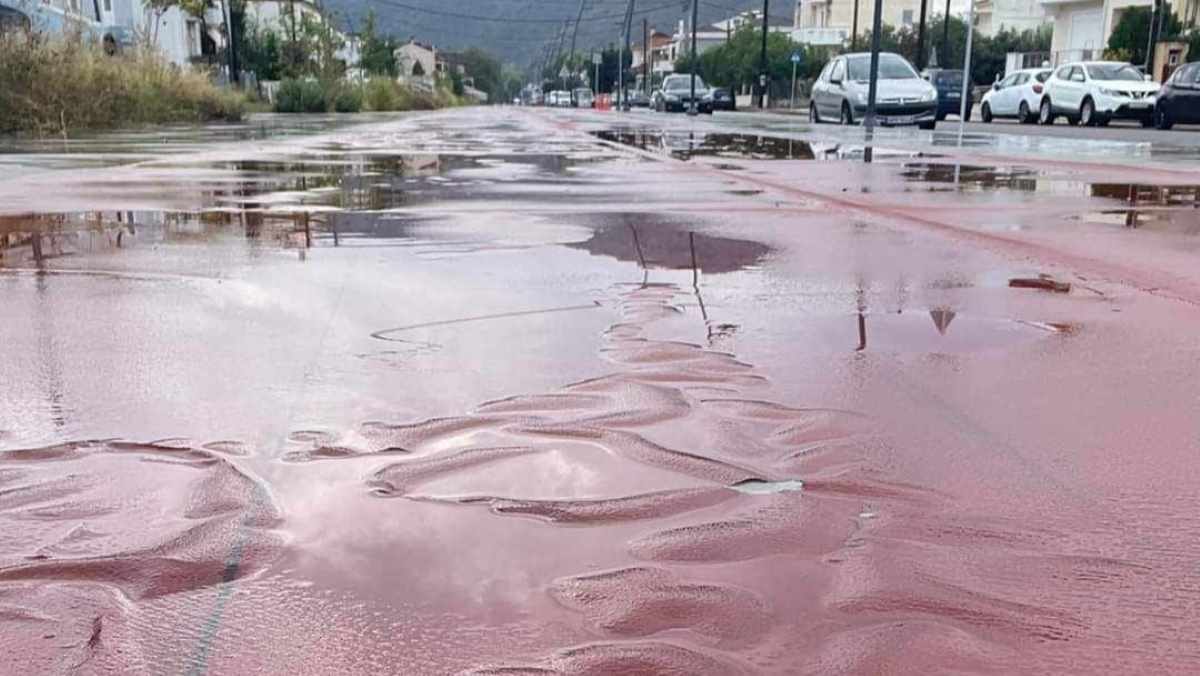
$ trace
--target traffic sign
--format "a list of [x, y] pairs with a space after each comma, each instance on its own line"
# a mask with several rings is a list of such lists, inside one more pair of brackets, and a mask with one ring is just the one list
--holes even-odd
[[798, 51], [794, 51], [791, 56], [791, 62], [794, 64], [798, 64], [803, 61], [803, 57], [802, 52]]
[[559, 72], [559, 78], [565, 78], [569, 76], [570, 72], [564, 63]]
[[602, 57], [601, 53], [594, 53], [592, 57], [592, 63], [596, 65], [602, 65]]

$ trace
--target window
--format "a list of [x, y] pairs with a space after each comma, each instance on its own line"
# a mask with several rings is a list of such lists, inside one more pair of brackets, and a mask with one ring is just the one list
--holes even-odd
[[1086, 82], [1084, 74], [1082, 67], [1076, 66], [1071, 68], [1069, 79], [1073, 82]]
[[1030, 78], [1030, 73], [1018, 73], [1015, 80], [1012, 84], [1016, 86], [1027, 84]]
[[105, 12], [112, 12], [112, 0], [104, 0], [103, 6]]
[[[891, 53], [884, 53], [879, 55], [878, 76], [880, 80], [893, 80], [920, 79], [920, 77], [902, 57]], [[870, 64], [870, 57], [864, 55], [849, 59], [849, 78], [856, 81], [864, 82], [869, 80]], [[957, 77], [961, 83], [961, 72], [953, 71], [938, 74], [939, 82], [946, 82], [943, 78], [948, 77], [952, 78]]]
[[1000, 82], [1000, 87], [1005, 88], [1010, 87], [1018, 83], [1019, 78], [1019, 74], [1012, 74], [1005, 78]]
[[835, 62], [835, 63], [830, 76], [830, 81], [840, 81], [845, 79], [845, 61], [840, 59]]
[[198, 22], [194, 21], [188, 21], [186, 25], [189, 55], [199, 55], [201, 51], [199, 43], [199, 29]]
[[913, 10], [904, 10], [902, 13], [902, 24], [905, 26], [911, 26], [913, 23]]
[[1051, 71], [1045, 70], [1047, 71], [1040, 71], [1034, 76], [1039, 83], [1043, 83], [1050, 77]]
[[831, 70], [833, 66], [833, 62], [831, 62], [826, 64], [819, 76], [818, 80], [822, 82], [828, 82]]
[[1068, 80], [1070, 75], [1071, 70], [1071, 66], [1064, 66], [1055, 71], [1055, 77], [1062, 80]]

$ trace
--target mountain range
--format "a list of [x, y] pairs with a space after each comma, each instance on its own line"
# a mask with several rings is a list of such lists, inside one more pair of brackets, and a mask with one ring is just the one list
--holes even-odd
[[[326, 7], [345, 19], [352, 30], [359, 26], [369, 10], [375, 10], [380, 30], [403, 40], [414, 38], [442, 49], [459, 50], [471, 47], [481, 48], [505, 62], [524, 69], [536, 62], [546, 50], [569, 49], [574, 36], [577, 50], [588, 50], [618, 43], [623, 39], [623, 20], [628, 0], [583, 0], [583, 13], [576, 32], [576, 18], [580, 16], [580, 0], [327, 0]], [[647, 19], [651, 28], [672, 34], [679, 21], [690, 16], [691, 0], [635, 0], [632, 43], [641, 42], [642, 20]], [[762, 9], [762, 0], [699, 0], [700, 25], [715, 22], [747, 9]], [[770, 0], [772, 16], [791, 16], [793, 0]]]

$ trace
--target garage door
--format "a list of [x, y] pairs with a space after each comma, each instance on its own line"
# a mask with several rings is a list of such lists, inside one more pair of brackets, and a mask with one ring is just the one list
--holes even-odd
[[1072, 13], [1070, 23], [1070, 43], [1068, 48], [1073, 50], [1088, 49], [1097, 49], [1102, 47], [1102, 9], [1079, 11]]

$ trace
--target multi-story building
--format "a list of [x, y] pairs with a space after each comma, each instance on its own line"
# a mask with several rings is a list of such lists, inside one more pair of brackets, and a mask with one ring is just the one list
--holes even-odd
[[1152, 6], [1152, 0], [1040, 0], [1048, 16], [1053, 20], [1054, 24], [1050, 61], [1052, 65], [1070, 61], [1102, 58], [1108, 39], [1124, 12], [1131, 7]]
[[[855, 25], [860, 36], [870, 31], [873, 19], [874, 3], [870, 0], [797, 0], [794, 12], [794, 27], [791, 34], [794, 40], [803, 44], [839, 46], [849, 42]], [[914, 25], [919, 20], [920, 0], [889, 0], [883, 3], [883, 23], [898, 28]], [[933, 13], [936, 2], [930, 2], [928, 12]], [[857, 8], [857, 25], [855, 22], [855, 12]]]

